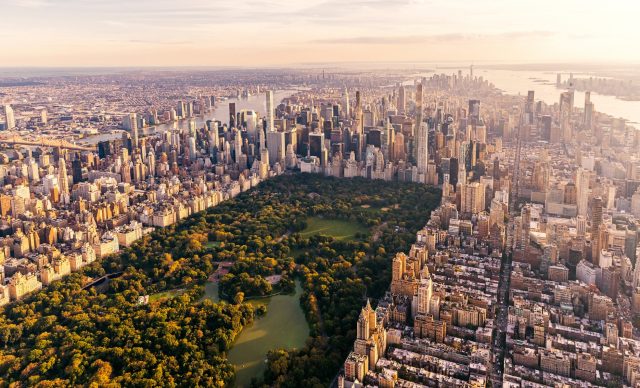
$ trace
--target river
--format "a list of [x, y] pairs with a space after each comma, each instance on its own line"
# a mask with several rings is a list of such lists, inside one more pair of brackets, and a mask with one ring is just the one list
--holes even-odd
[[[474, 67], [474, 76], [481, 76], [500, 89], [506, 94], [526, 96], [528, 90], [535, 90], [535, 100], [541, 100], [548, 104], [559, 103], [560, 93], [566, 90], [555, 87], [557, 73], [561, 73], [563, 82], [569, 78], [568, 70], [547, 71], [513, 70], [485, 69], [478, 67]], [[614, 96], [604, 95], [592, 92], [591, 97], [595, 110], [619, 118], [623, 118], [633, 124], [640, 123], [640, 101], [627, 101], [619, 99]], [[461, 67], [457, 69], [450, 66], [445, 69], [438, 69], [435, 73], [453, 74], [462, 69], [463, 75], [468, 75], [469, 67]], [[584, 92], [575, 91], [575, 107], [584, 107]], [[574, 72], [574, 77], [587, 77]], [[540, 79], [547, 82], [541, 83]]]

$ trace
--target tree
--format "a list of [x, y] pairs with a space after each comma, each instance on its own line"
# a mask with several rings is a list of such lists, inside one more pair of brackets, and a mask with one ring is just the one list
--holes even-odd
[[234, 302], [235, 304], [239, 304], [243, 303], [244, 299], [244, 293], [240, 291], [236, 293], [234, 297]]

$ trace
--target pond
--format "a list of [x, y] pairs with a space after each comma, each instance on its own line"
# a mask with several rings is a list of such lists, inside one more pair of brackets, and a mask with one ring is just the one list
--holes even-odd
[[296, 281], [295, 294], [291, 295], [281, 295], [250, 301], [253, 305], [267, 304], [267, 314], [242, 330], [228, 354], [228, 359], [234, 366], [236, 370], [236, 387], [248, 387], [253, 377], [261, 377], [266, 367], [265, 359], [268, 351], [277, 348], [285, 348], [290, 349], [303, 347], [309, 335], [309, 327], [300, 304], [300, 298], [302, 294], [302, 288], [298, 280]]
[[203, 298], [204, 299], [205, 298], [209, 299], [215, 303], [220, 302], [219, 293], [219, 286], [218, 282], [207, 281], [205, 284], [205, 294]]

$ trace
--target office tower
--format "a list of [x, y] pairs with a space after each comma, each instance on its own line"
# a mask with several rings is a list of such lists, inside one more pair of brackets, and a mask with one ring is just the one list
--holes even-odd
[[47, 109], [42, 109], [41, 114], [41, 123], [45, 125], [48, 123]]
[[601, 197], [597, 196], [592, 199], [591, 206], [591, 231], [592, 239], [597, 236], [599, 228], [602, 223], [603, 201]]
[[469, 124], [476, 124], [479, 122], [480, 116], [480, 100], [469, 100], [468, 105], [468, 112]]
[[267, 146], [270, 164], [273, 165], [278, 162], [282, 164], [285, 158], [286, 149], [285, 142], [285, 136], [283, 132], [275, 131], [268, 131], [266, 135]]
[[229, 127], [235, 127], [236, 125], [236, 107], [235, 103], [229, 103]]
[[64, 194], [69, 194], [69, 184], [67, 172], [65, 159], [62, 157], [59, 158], [58, 173], [58, 179], [61, 193]]
[[9, 105], [8, 104], [4, 106], [4, 109], [6, 128], [8, 130], [14, 129], [16, 124], [15, 121], [15, 116], [13, 108]]
[[274, 124], [274, 108], [273, 93], [271, 90], [267, 90], [266, 93], [266, 99], [267, 121], [267, 125], [266, 130], [267, 132], [271, 131], [275, 131]]
[[234, 138], [234, 159], [235, 163], [240, 163], [240, 158], [242, 155], [242, 137], [240, 131], [235, 131]]
[[422, 122], [423, 118], [423, 87], [422, 83], [421, 83], [416, 86], [416, 122], [415, 126], [416, 130], [418, 130]]
[[309, 156], [314, 156], [320, 158], [324, 147], [324, 132], [315, 132], [309, 134]]
[[570, 124], [571, 116], [573, 110], [574, 98], [574, 92], [575, 91], [571, 90], [566, 92], [561, 93], [560, 97], [559, 118], [560, 127], [562, 136], [565, 143], [568, 143], [572, 141], [572, 135], [573, 137], [572, 129]]
[[470, 78], [472, 81], [473, 77], [473, 64], [471, 64], [470, 67]]
[[186, 116], [186, 109], [185, 104], [181, 99], [177, 104], [176, 115], [180, 117], [181, 118], [185, 118]]
[[148, 174], [150, 177], [154, 177], [156, 172], [155, 154], [152, 147], [151, 149], [150, 147], [147, 158], [148, 170]]
[[561, 85], [561, 78], [562, 78], [560, 73], [558, 73], [557, 76], [556, 83], [556, 87], [558, 87], [558, 89]]
[[356, 104], [355, 111], [356, 115], [355, 119], [358, 120], [359, 124], [358, 128], [356, 129], [358, 133], [362, 133], [362, 113], [363, 115], [362, 106], [361, 95], [360, 91], [356, 91]]
[[576, 198], [578, 215], [586, 216], [587, 212], [589, 192], [589, 171], [578, 167], [576, 174]]
[[123, 125], [126, 130], [130, 131], [132, 140], [132, 145], [135, 150], [138, 146], [138, 121], [136, 113], [130, 113], [123, 119]]
[[345, 87], [343, 96], [344, 102], [344, 116], [345, 118], [349, 118], [350, 116], [350, 105], [348, 89], [346, 88]]
[[398, 91], [398, 100], [397, 105], [398, 113], [401, 114], [405, 113], [406, 107], [406, 92], [404, 86], [400, 86], [399, 90]]
[[77, 158], [72, 161], [72, 172], [73, 182], [76, 183], [81, 182], [83, 177], [82, 172], [82, 167], [81, 160]]
[[429, 159], [428, 152], [428, 134], [429, 132], [427, 123], [420, 123], [419, 127], [416, 134], [416, 163], [418, 171], [418, 174], [426, 174]]
[[585, 94], [585, 98], [584, 115], [583, 120], [584, 128], [587, 130], [591, 130], [592, 128], [593, 113], [594, 109], [594, 105], [590, 100], [590, 91], [586, 91]]
[[109, 141], [102, 141], [98, 142], [98, 155], [100, 159], [104, 159], [105, 158], [109, 155], [111, 154], [111, 145]]
[[535, 103], [534, 99], [535, 93], [533, 90], [529, 90], [527, 96], [526, 102], [525, 104], [525, 108], [526, 124], [533, 124], [534, 114], [535, 112], [534, 107]]

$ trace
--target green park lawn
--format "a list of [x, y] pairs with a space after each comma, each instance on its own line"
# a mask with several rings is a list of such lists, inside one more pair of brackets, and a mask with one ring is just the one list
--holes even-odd
[[149, 297], [149, 302], [154, 302], [162, 300], [167, 299], [173, 298], [181, 294], [185, 290], [167, 290], [169, 291], [158, 292], [160, 293], [151, 294]]
[[310, 217], [306, 220], [307, 226], [300, 234], [305, 237], [308, 237], [314, 235], [323, 235], [332, 237], [338, 240], [354, 240], [356, 233], [367, 233], [368, 229], [364, 226], [358, 223], [344, 220], [318, 217]]

